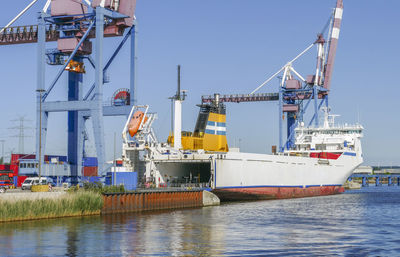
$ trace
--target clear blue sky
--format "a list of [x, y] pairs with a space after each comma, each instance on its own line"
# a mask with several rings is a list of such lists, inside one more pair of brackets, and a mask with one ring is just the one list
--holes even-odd
[[[138, 0], [136, 15], [139, 23], [138, 46], [138, 99], [140, 104], [151, 104], [151, 110], [159, 113], [155, 128], [160, 140], [165, 141], [170, 125], [170, 103], [167, 98], [174, 94], [176, 86], [176, 64], [182, 64], [182, 88], [187, 89], [189, 95], [184, 104], [183, 129], [192, 130], [196, 119], [201, 95], [218, 93], [249, 93], [290, 59], [315, 40], [317, 34], [325, 24], [336, 1], [332, 0], [310, 0], [306, 1], [290, 0], [205, 0], [201, 1], [173, 0]], [[400, 83], [398, 78], [400, 53], [398, 49], [400, 21], [399, 16], [400, 0], [345, 0], [342, 27], [334, 70], [330, 103], [334, 113], [341, 115], [339, 122], [353, 123], [359, 120], [365, 128], [363, 143], [365, 162], [369, 164], [399, 164], [400, 122], [396, 97], [400, 95]], [[30, 126], [35, 127], [36, 47], [33, 43], [24, 45], [0, 46], [1, 64], [0, 138], [6, 139], [6, 151], [18, 148], [18, 139], [13, 137], [17, 132], [8, 128], [18, 125], [10, 121], [24, 114], [31, 120]], [[228, 136], [231, 147], [239, 142], [243, 151], [270, 153], [271, 145], [277, 145], [277, 102], [227, 104]], [[51, 114], [46, 153], [66, 154], [66, 114]], [[128, 49], [124, 49], [110, 70], [111, 82], [105, 86], [104, 95], [108, 99], [117, 88], [128, 87], [129, 77]], [[3, 26], [31, 1], [25, 0], [4, 2], [0, 11], [0, 22]], [[114, 131], [120, 134], [124, 123], [124, 118], [105, 118], [106, 127], [107, 157], [112, 158], [112, 143]], [[294, 66], [303, 74], [311, 74], [315, 68], [315, 48]], [[46, 1], [42, 0], [16, 24], [36, 24], [36, 12]], [[67, 90], [66, 77], [63, 77], [54, 92], [53, 99], [65, 100]], [[109, 57], [119, 39], [106, 39], [105, 59]], [[25, 132], [32, 137], [25, 140], [26, 152], [34, 152], [34, 130]], [[48, 66], [46, 72], [48, 84], [54, 77], [57, 69]], [[85, 78], [84, 91], [93, 82], [94, 76], [90, 71]], [[261, 92], [274, 92], [277, 88], [276, 80]], [[54, 48], [55, 44], [48, 44], [48, 48]], [[87, 127], [92, 127], [89, 121]]]

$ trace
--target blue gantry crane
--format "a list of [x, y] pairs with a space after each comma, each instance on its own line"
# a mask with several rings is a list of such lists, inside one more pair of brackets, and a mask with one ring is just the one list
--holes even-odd
[[[84, 154], [84, 144], [86, 136], [85, 123], [89, 118], [92, 120], [95, 144], [98, 161], [98, 168], [100, 174], [106, 170], [105, 159], [105, 145], [103, 116], [127, 116], [136, 101], [136, 75], [136, 23], [135, 14], [136, 0], [47, 0], [39, 13], [37, 25], [12, 27], [13, 23], [39, 0], [34, 0], [25, 8], [8, 24], [0, 30], [0, 45], [7, 45], [29, 43], [37, 43], [37, 121], [36, 150], [40, 174], [40, 167], [43, 162], [49, 114], [55, 112], [68, 112], [68, 160], [71, 170], [72, 182], [76, 183], [81, 171]], [[111, 103], [104, 105], [103, 94], [103, 85], [109, 81], [105, 74], [115, 58], [130, 38], [130, 84], [129, 89], [117, 90]], [[64, 72], [68, 72], [68, 94], [66, 99], [49, 100], [53, 90], [58, 84], [58, 80]], [[106, 37], [122, 37], [120, 42], [107, 62], [103, 64], [103, 53]], [[83, 86], [83, 80], [85, 76], [85, 63], [93, 68], [95, 76], [95, 81], [85, 93]], [[45, 86], [46, 64], [51, 65], [60, 65], [59, 70], [50, 85]], [[46, 42], [57, 41], [57, 49], [46, 49]], [[95, 47], [93, 59], [92, 55], [92, 40]]]

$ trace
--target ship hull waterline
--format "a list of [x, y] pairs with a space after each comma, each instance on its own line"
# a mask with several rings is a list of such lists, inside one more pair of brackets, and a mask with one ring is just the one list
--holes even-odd
[[284, 199], [295, 198], [299, 198], [331, 195], [343, 193], [345, 190], [343, 186], [337, 185], [330, 186], [312, 186], [304, 188], [302, 187], [259, 187], [239, 188], [219, 189], [215, 189], [211, 191], [218, 196], [221, 201], [242, 201], [263, 200]]

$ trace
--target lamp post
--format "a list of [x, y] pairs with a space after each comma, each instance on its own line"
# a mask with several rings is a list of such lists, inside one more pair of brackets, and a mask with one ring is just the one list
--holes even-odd
[[39, 147], [38, 168], [39, 182], [41, 179], [41, 166], [42, 162], [41, 158], [42, 142], [42, 105], [42, 94], [47, 91], [43, 89], [37, 89], [36, 92], [38, 92], [40, 94], [39, 105]]
[[113, 177], [114, 178], [113, 181], [115, 183], [112, 183], [114, 186], [117, 185], [116, 180], [116, 132], [114, 132], [114, 160], [113, 164], [114, 168]]

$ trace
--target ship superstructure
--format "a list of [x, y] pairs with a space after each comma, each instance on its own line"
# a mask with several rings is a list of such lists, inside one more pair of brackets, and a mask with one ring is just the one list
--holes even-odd
[[306, 128], [302, 122], [295, 130], [295, 142], [294, 147], [285, 151], [291, 154], [296, 154], [308, 156], [316, 158], [335, 159], [339, 158], [343, 153], [355, 155], [358, 153], [361, 155], [361, 143], [360, 139], [362, 136], [363, 127], [359, 124], [351, 125], [346, 124], [344, 125], [335, 125], [335, 119], [336, 115], [329, 114], [329, 108], [324, 108], [325, 113], [323, 126], [317, 127], [311, 126]]

